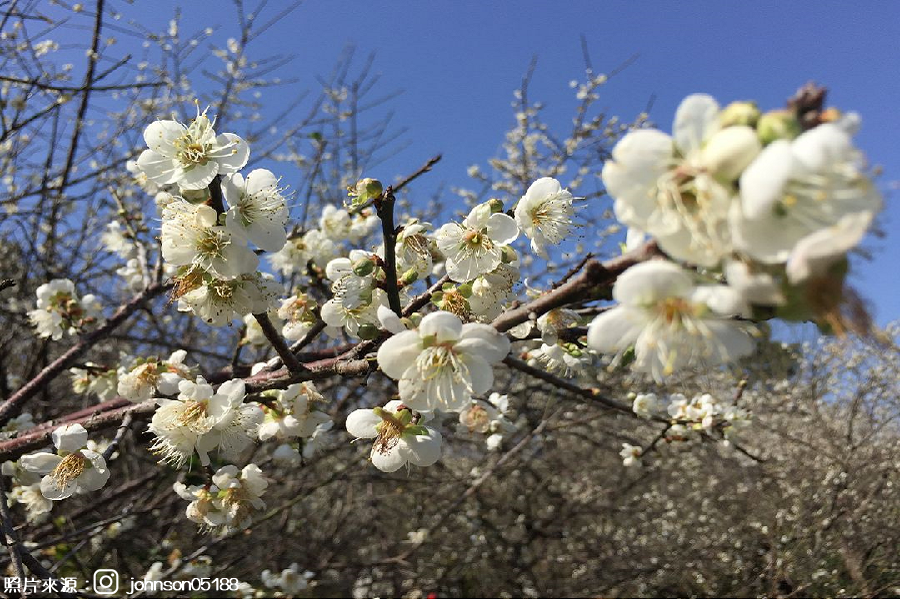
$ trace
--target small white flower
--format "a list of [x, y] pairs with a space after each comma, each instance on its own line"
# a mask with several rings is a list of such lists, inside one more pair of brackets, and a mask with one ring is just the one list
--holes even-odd
[[61, 500], [69, 497], [76, 493], [84, 493], [98, 490], [106, 484], [110, 475], [103, 457], [96, 452], [87, 449], [88, 433], [80, 423], [60, 426], [52, 434], [53, 445], [57, 448], [57, 453], [42, 452], [22, 456], [20, 463], [23, 469], [34, 473], [45, 474], [40, 483], [40, 490], [44, 497], [50, 500]]
[[235, 134], [227, 133], [216, 136], [212, 123], [203, 113], [199, 115], [187, 126], [172, 120], [162, 120], [151, 123], [144, 132], [144, 138], [149, 148], [142, 153], [137, 162], [138, 167], [154, 182], [160, 185], [177, 184], [185, 190], [198, 190], [208, 186], [216, 175], [225, 175], [238, 172], [246, 163], [249, 157], [249, 148], [245, 141]]
[[74, 335], [84, 328], [84, 326], [99, 320], [101, 307], [95, 296], [89, 294], [80, 299], [75, 293], [74, 283], [67, 279], [55, 279], [38, 287], [36, 291], [37, 299], [37, 308], [28, 312], [29, 319], [37, 331], [38, 335], [43, 338], [50, 337], [55, 340], [61, 339], [64, 334]]
[[324, 400], [311, 381], [291, 385], [284, 390], [279, 390], [273, 394], [273, 405], [263, 406], [265, 417], [258, 430], [258, 438], [263, 441], [273, 438], [281, 439], [304, 438], [311, 436], [319, 425], [330, 421], [330, 417], [321, 411], [313, 410], [314, 403]]
[[503, 246], [510, 244], [518, 237], [518, 228], [513, 218], [503, 213], [492, 213], [489, 203], [475, 206], [462, 223], [449, 223], [442, 226], [435, 234], [437, 245], [446, 258], [446, 270], [452, 280], [459, 282], [469, 281], [480, 275], [494, 270], [501, 262], [503, 254]]
[[293, 597], [309, 587], [309, 582], [315, 574], [310, 571], [301, 572], [298, 563], [293, 563], [279, 574], [274, 574], [268, 569], [262, 571], [260, 578], [265, 586], [269, 588], [280, 588], [286, 596]]
[[267, 312], [280, 292], [279, 286], [271, 280], [257, 273], [230, 279], [221, 279], [200, 274], [200, 283], [186, 291], [179, 298], [179, 310], [192, 311], [209, 324], [219, 326], [227, 324], [243, 315]]
[[250, 172], [245, 179], [239, 172], [224, 179], [222, 188], [225, 199], [231, 208], [227, 212], [228, 223], [236, 231], [240, 231], [253, 243], [260, 248], [269, 252], [277, 252], [285, 245], [287, 237], [285, 229], [288, 213], [285, 200], [278, 186], [278, 179], [267, 169], [257, 169]]
[[665, 376], [699, 362], [710, 365], [726, 363], [751, 353], [756, 345], [744, 327], [727, 318], [730, 314], [717, 312], [715, 306], [733, 306], [734, 292], [725, 286], [694, 286], [691, 276], [679, 266], [669, 262], [654, 260], [633, 266], [620, 276], [613, 287], [613, 296], [620, 304], [597, 316], [589, 326], [587, 342], [590, 347], [599, 353], [615, 353], [619, 357], [633, 345], [636, 357], [633, 368], [637, 371], [651, 374], [658, 381], [662, 381]]
[[353, 436], [360, 439], [375, 439], [370, 456], [373, 465], [384, 472], [394, 472], [407, 465], [428, 466], [435, 463], [440, 457], [442, 436], [438, 431], [412, 422], [413, 418], [412, 412], [398, 401], [391, 401], [382, 408], [370, 409], [358, 409], [349, 414], [346, 421], [346, 429]]
[[636, 446], [626, 443], [622, 443], [623, 448], [619, 453], [623, 460], [623, 465], [626, 467], [640, 467], [642, 464], [641, 458], [642, 454], [642, 450], [640, 446]]
[[385, 374], [399, 381], [400, 396], [404, 403], [415, 410], [429, 410], [437, 408], [450, 411], [458, 411], [470, 401], [472, 396], [487, 393], [493, 383], [493, 365], [503, 360], [509, 352], [510, 341], [489, 325], [471, 323], [463, 324], [457, 316], [441, 310], [425, 316], [417, 329], [396, 334], [382, 344], [378, 352], [378, 363]]
[[319, 266], [325, 265], [337, 255], [337, 246], [334, 241], [317, 229], [313, 229], [306, 232], [303, 236], [290, 239], [279, 251], [274, 253], [269, 257], [273, 267], [287, 277], [295, 273], [305, 273], [307, 265], [310, 261]]
[[633, 401], [632, 408], [635, 414], [643, 418], [648, 418], [654, 414], [659, 410], [659, 401], [656, 395], [657, 394], [650, 393], [646, 394], [638, 394]]
[[300, 293], [283, 300], [277, 312], [278, 317], [283, 320], [282, 335], [289, 340], [301, 340], [317, 321], [314, 311], [318, 305], [306, 294]]
[[166, 262], [178, 266], [196, 265], [202, 269], [224, 277], [234, 277], [255, 271], [258, 265], [258, 258], [240, 237], [234, 236], [229, 228], [217, 225], [217, 213], [212, 207], [201, 204], [196, 205], [183, 201], [176, 201], [167, 205], [163, 211], [162, 238], [162, 254]]
[[520, 230], [531, 239], [531, 248], [536, 254], [547, 259], [547, 246], [561, 243], [572, 227], [572, 216], [574, 212], [572, 194], [567, 190], [563, 189], [557, 180], [549, 177], [543, 177], [531, 184], [525, 194], [519, 201], [515, 209], [515, 220]]

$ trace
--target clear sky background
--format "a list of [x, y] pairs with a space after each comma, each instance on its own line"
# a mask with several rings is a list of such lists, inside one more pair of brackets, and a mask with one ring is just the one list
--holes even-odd
[[[608, 72], [638, 53], [638, 60], [604, 87], [600, 105], [628, 121], [655, 98], [650, 118], [668, 131], [678, 103], [691, 92], [708, 92], [725, 104], [734, 99], [756, 99], [763, 109], [779, 107], [802, 83], [812, 80], [830, 87], [829, 104], [861, 113], [864, 125], [856, 141], [872, 162], [885, 168], [878, 185], [885, 192], [886, 206], [880, 222], [888, 237], [868, 240], [867, 247], [877, 252], [874, 263], [857, 262], [853, 282], [873, 302], [879, 323], [900, 317], [900, 214], [895, 197], [900, 186], [900, 2], [892, 0], [858, 2], [804, 1], [736, 2], [716, 1], [692, 2], [384, 1], [310, 0], [252, 44], [251, 53], [291, 53], [297, 58], [285, 75], [297, 78], [301, 88], [316, 89], [316, 74], [326, 74], [347, 44], [355, 44], [360, 55], [376, 52], [375, 70], [382, 74], [382, 90], [403, 89], [403, 93], [393, 101], [397, 124], [408, 127], [409, 146], [371, 175], [386, 180], [413, 170], [439, 151], [445, 158], [428, 177], [436, 183], [467, 186], [466, 167], [495, 155], [513, 121], [510, 101], [533, 56], [539, 59], [529, 96], [546, 101], [546, 119], [561, 126], [568, 122], [576, 102], [567, 82], [584, 75], [580, 35], [586, 36], [595, 71]], [[153, 28], [162, 29], [178, 5], [182, 7], [184, 29], [223, 24], [217, 32], [224, 39], [235, 34], [232, 4], [220, 0], [211, 13], [209, 3], [140, 0], [117, 8]], [[273, 0], [262, 18], [275, 14], [280, 3]]]

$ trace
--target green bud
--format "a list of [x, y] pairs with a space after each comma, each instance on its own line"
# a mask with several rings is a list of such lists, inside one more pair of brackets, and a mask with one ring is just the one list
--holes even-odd
[[371, 258], [367, 257], [358, 260], [352, 264], [352, 269], [355, 275], [360, 277], [364, 277], [373, 273], [376, 267], [375, 262]]
[[200, 204], [209, 201], [210, 197], [207, 187], [199, 190], [181, 190], [181, 195], [184, 199], [193, 204]]
[[492, 213], [498, 213], [503, 212], [503, 203], [500, 199], [492, 198], [487, 203]]
[[376, 338], [379, 333], [379, 329], [374, 325], [369, 323], [365, 323], [360, 325], [358, 332], [359, 337], [364, 340], [371, 340]]
[[742, 125], [755, 127], [762, 113], [755, 102], [751, 101], [735, 101], [724, 108], [719, 115], [719, 120], [722, 127], [727, 127], [735, 125]]
[[383, 187], [380, 181], [370, 178], [365, 178], [360, 180], [352, 187], [348, 189], [348, 195], [352, 198], [351, 203], [352, 206], [359, 206], [364, 204], [381, 196], [383, 192]]
[[410, 285], [414, 283], [418, 280], [418, 273], [415, 268], [411, 268], [402, 275], [400, 279], [400, 283], [405, 286]]
[[501, 259], [503, 263], [508, 264], [512, 263], [518, 260], [518, 256], [516, 252], [512, 247], [508, 246], [503, 246], [501, 249]]
[[468, 298], [472, 296], [473, 290], [471, 284], [467, 282], [462, 284], [458, 286], [457, 290], [463, 297]]
[[793, 112], [785, 109], [780, 109], [767, 112], [760, 117], [756, 127], [757, 133], [761, 142], [765, 145], [779, 139], [791, 140], [797, 137], [801, 132], [800, 124]]
[[441, 303], [443, 299], [443, 292], [439, 291], [437, 291], [432, 294], [431, 301], [434, 304], [439, 306]]

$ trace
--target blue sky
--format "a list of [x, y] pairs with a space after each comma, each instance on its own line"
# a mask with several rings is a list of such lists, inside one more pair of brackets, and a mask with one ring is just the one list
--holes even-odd
[[[584, 74], [579, 35], [585, 34], [596, 72], [608, 72], [637, 53], [640, 58], [606, 86], [600, 104], [627, 120], [643, 109], [651, 97], [655, 98], [650, 118], [667, 130], [679, 101], [692, 92], [708, 92], [724, 103], [736, 99], [756, 99], [763, 108], [779, 107], [797, 87], [810, 79], [830, 87], [830, 104], [862, 114], [863, 128], [856, 140], [871, 162], [884, 167], [879, 186], [886, 191], [886, 206], [881, 223], [888, 237], [866, 243], [878, 252], [875, 262], [859, 264], [853, 281], [874, 304], [879, 323], [900, 317], [900, 275], [894, 255], [900, 239], [900, 211], [891, 191], [900, 179], [900, 121], [897, 108], [900, 88], [900, 3], [888, 0], [863, 2], [628, 2], [446, 1], [441, 2], [310, 0], [256, 41], [251, 48], [255, 53], [288, 52], [297, 58], [286, 74], [299, 79], [298, 87], [315, 89], [315, 74], [326, 74], [347, 44], [354, 43], [361, 55], [376, 51], [375, 70], [382, 74], [382, 90], [401, 88], [405, 92], [393, 101], [397, 123], [409, 128], [409, 146], [372, 175], [386, 180], [412, 170], [430, 156], [443, 151], [444, 159], [429, 177], [438, 182], [466, 185], [465, 167], [495, 155], [512, 120], [510, 101], [533, 55], [539, 58], [530, 96], [546, 101], [548, 121], [565, 124], [575, 104], [568, 82]], [[216, 35], [234, 36], [230, 4], [221, 1], [212, 17], [200, 2], [169, 3], [140, 1], [119, 7], [122, 12], [162, 29], [177, 5], [182, 4], [185, 27], [224, 24]], [[271, 17], [279, 3], [274, 1], [267, 11]]]

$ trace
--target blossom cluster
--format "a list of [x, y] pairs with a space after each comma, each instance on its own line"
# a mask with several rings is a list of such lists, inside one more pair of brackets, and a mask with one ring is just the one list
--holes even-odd
[[101, 317], [102, 306], [94, 295], [89, 294], [79, 298], [76, 293], [74, 283], [68, 279], [55, 279], [38, 287], [36, 291], [37, 299], [37, 308], [28, 312], [28, 317], [40, 337], [58, 340], [67, 334], [74, 335], [83, 331], [86, 326], [96, 323]]

